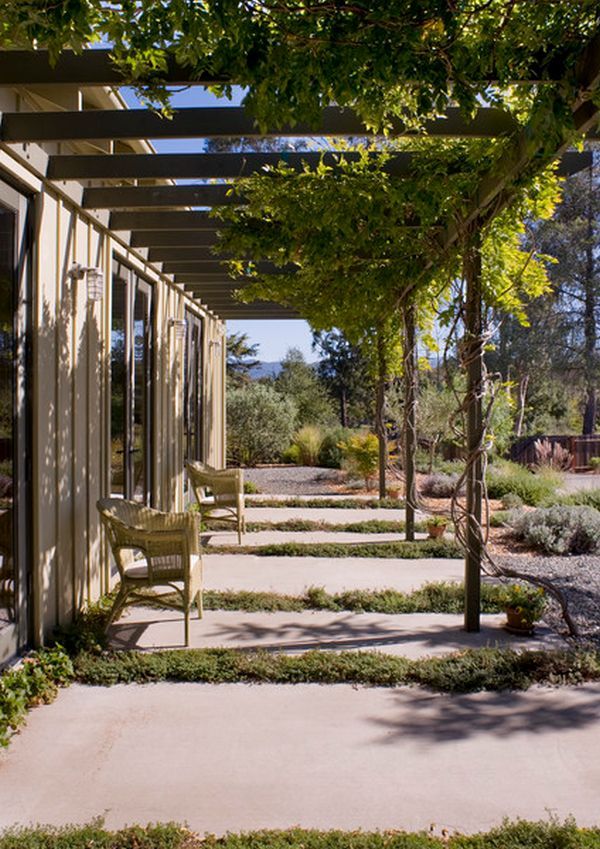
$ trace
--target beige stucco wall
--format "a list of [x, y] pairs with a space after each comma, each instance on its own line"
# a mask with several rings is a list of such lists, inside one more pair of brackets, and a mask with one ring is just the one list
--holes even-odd
[[[132, 251], [68, 196], [44, 183], [28, 165], [23, 152], [8, 149], [0, 151], [0, 177], [31, 195], [35, 208], [35, 234], [33, 251], [31, 408], [32, 464], [31, 544], [33, 563], [33, 642], [42, 642], [56, 624], [70, 621], [74, 612], [110, 588], [109, 559], [95, 507], [97, 499], [109, 493], [110, 463], [110, 380], [111, 272], [113, 256], [121, 259], [153, 284], [154, 320], [153, 499], [154, 505], [165, 510], [183, 509], [183, 341], [177, 340], [169, 319], [183, 317], [187, 307], [204, 319], [204, 436], [207, 462], [218, 467], [224, 464], [224, 347], [222, 323], [144, 261], [143, 253]], [[73, 283], [66, 272], [73, 262], [103, 268], [106, 292], [102, 301], [88, 303], [85, 280]], [[0, 110], [15, 108], [15, 96], [0, 90]]]

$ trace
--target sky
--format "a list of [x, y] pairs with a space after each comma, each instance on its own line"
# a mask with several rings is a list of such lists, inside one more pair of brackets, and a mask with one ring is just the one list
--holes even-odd
[[[258, 356], [260, 360], [269, 362], [282, 360], [289, 348], [294, 347], [300, 349], [306, 360], [313, 362], [316, 354], [311, 349], [312, 336], [307, 321], [275, 319], [269, 320], [227, 321], [227, 332], [246, 333], [250, 341], [259, 345]], [[192, 87], [173, 94], [172, 103], [173, 107], [210, 106], [239, 106], [244, 93], [240, 89], [234, 90], [232, 100], [219, 99], [201, 87]], [[157, 152], [169, 153], [178, 153], [200, 151], [201, 147], [196, 139], [151, 140]], [[130, 107], [139, 106], [139, 102], [131, 89], [121, 88], [121, 93]]]

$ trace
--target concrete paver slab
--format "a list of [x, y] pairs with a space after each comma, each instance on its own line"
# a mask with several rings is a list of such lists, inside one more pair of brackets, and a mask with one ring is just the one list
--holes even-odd
[[373, 558], [260, 557], [253, 555], [214, 555], [208, 554], [203, 557], [205, 589], [224, 590], [270, 591], [296, 595], [303, 593], [309, 586], [323, 586], [328, 592], [338, 592], [348, 589], [372, 589], [392, 588], [407, 592], [426, 583], [441, 581], [462, 581], [464, 574], [464, 564], [462, 560], [435, 558], [412, 560], [401, 560]]
[[[211, 648], [218, 647], [268, 650], [296, 654], [316, 649], [338, 651], [377, 650], [384, 653], [415, 658], [433, 655], [439, 656], [460, 649], [499, 645], [515, 648], [564, 648], [564, 642], [553, 632], [540, 625], [534, 638], [517, 638], [503, 629], [506, 618], [503, 614], [482, 616], [481, 632], [469, 634], [463, 630], [463, 616], [452, 614], [406, 614], [396, 615], [322, 611], [258, 613], [244, 613], [237, 611], [206, 611], [202, 620], [192, 618], [190, 630], [190, 646], [196, 648]], [[136, 607], [131, 609], [109, 629], [111, 644], [114, 648], [151, 650], [183, 648], [183, 617], [178, 611]]]
[[428, 829], [430, 824], [472, 833], [499, 824], [504, 816], [532, 819], [573, 815], [582, 827], [597, 824], [600, 787], [600, 685], [459, 696], [438, 695], [408, 688], [384, 689], [310, 685], [278, 686], [160, 684], [106, 688], [70, 687], [54, 703], [34, 710], [25, 729], [0, 756], [0, 826], [21, 823], [83, 823], [101, 815], [110, 829], [137, 822], [179, 821], [202, 833], [298, 826], [329, 829]]

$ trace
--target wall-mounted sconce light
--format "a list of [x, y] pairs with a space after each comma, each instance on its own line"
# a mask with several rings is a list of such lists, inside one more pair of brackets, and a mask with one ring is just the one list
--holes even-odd
[[88, 301], [98, 301], [102, 299], [104, 288], [104, 276], [102, 270], [97, 267], [87, 267], [83, 266], [79, 263], [74, 263], [69, 269], [67, 273], [68, 277], [72, 280], [81, 280], [86, 275]]
[[187, 319], [182, 319], [170, 318], [170, 326], [174, 328], [175, 333], [175, 337], [177, 340], [181, 340], [185, 339], [186, 335], [187, 327]]
[[215, 349], [215, 351], [219, 351], [221, 349], [222, 343], [220, 339], [215, 339], [217, 340], [210, 340], [209, 345], [210, 347]]

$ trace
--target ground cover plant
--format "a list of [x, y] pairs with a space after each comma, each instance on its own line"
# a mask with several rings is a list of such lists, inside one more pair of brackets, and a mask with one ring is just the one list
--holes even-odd
[[297, 683], [348, 684], [383, 687], [417, 684], [435, 692], [464, 693], [483, 691], [525, 690], [534, 685], [571, 685], [600, 680], [600, 651], [590, 649], [543, 651], [519, 651], [491, 648], [465, 650], [449, 655], [412, 660], [375, 651], [343, 652], [316, 650], [293, 656], [275, 652], [217, 648], [213, 649], [166, 650], [149, 653], [133, 651], [83, 652], [73, 659], [76, 681], [93, 686], [170, 681], [213, 683], [252, 683], [293, 684]]
[[105, 831], [101, 822], [83, 826], [68, 826], [64, 828], [21, 828], [4, 832], [0, 837], [0, 849], [441, 849], [445, 847], [452, 849], [600, 849], [600, 828], [580, 829], [572, 819], [562, 822], [551, 818], [547, 821], [532, 822], [521, 820], [513, 822], [507, 821], [492, 830], [472, 835], [453, 834], [440, 836], [430, 833], [395, 830], [391, 832], [335, 831], [306, 830], [297, 828], [281, 831], [271, 831], [232, 833], [219, 837], [210, 834], [201, 836], [174, 824], [130, 827], [116, 832]]
[[[582, 490], [551, 499], [553, 504], [568, 506], [585, 506], [592, 507], [600, 511], [600, 487], [594, 489]], [[551, 506], [549, 503], [547, 506]]]
[[211, 545], [209, 550], [210, 554], [228, 554], [251, 555], [268, 557], [285, 556], [294, 557], [301, 556], [306, 557], [339, 558], [349, 557], [410, 559], [429, 558], [458, 558], [462, 556], [462, 549], [452, 540], [432, 539], [412, 542], [402, 541], [395, 542], [325, 543], [299, 543], [293, 542], [255, 546]]
[[[407, 594], [394, 589], [370, 590], [348, 590], [338, 593], [329, 593], [322, 587], [310, 587], [301, 595], [290, 595], [271, 592], [243, 591], [222, 591], [206, 590], [203, 595], [205, 609], [218, 610], [238, 610], [248, 612], [262, 611], [266, 612], [281, 611], [298, 612], [310, 610], [369, 612], [392, 614], [423, 612], [448, 613], [462, 613], [464, 605], [464, 587], [462, 583], [432, 582]], [[498, 585], [482, 584], [481, 607], [483, 613], [496, 613], [504, 610], [503, 588]], [[176, 607], [180, 604], [179, 596], [174, 593], [166, 598]], [[153, 602], [153, 596], [148, 594], [149, 602]]]
[[[307, 519], [290, 519], [278, 522], [246, 522], [246, 532], [251, 533], [263, 531], [295, 532], [306, 531], [339, 532], [373, 534], [396, 533], [403, 533], [405, 529], [405, 523], [401, 521], [375, 519], [357, 522], [339, 523]], [[230, 525], [214, 520], [209, 520], [206, 524], [207, 529], [214, 530], [223, 530], [230, 529]], [[425, 531], [425, 522], [417, 522], [416, 530]]]
[[0, 676], [0, 747], [8, 745], [10, 738], [23, 722], [29, 709], [35, 705], [52, 701], [58, 693], [59, 687], [67, 685], [73, 679], [73, 667], [70, 659], [61, 648], [56, 648], [33, 653], [24, 659], [19, 667], [10, 669]]
[[280, 499], [275, 498], [271, 499], [245, 499], [246, 507], [261, 508], [275, 508], [298, 507], [310, 509], [317, 508], [360, 509], [398, 509], [403, 507], [405, 503], [401, 500], [388, 498], [384, 499], [368, 499], [316, 498], [310, 499], [298, 498]]
[[502, 499], [510, 493], [519, 496], [523, 503], [532, 506], [538, 506], [554, 497], [557, 489], [562, 481], [562, 476], [556, 471], [547, 469], [534, 473], [516, 463], [504, 461], [495, 463], [489, 467], [487, 475], [488, 496], [493, 499]]
[[600, 511], [588, 506], [555, 506], [547, 508], [539, 508], [533, 511], [520, 511], [511, 513], [508, 520], [515, 533], [517, 538], [545, 553], [559, 555], [593, 554], [600, 551]]

